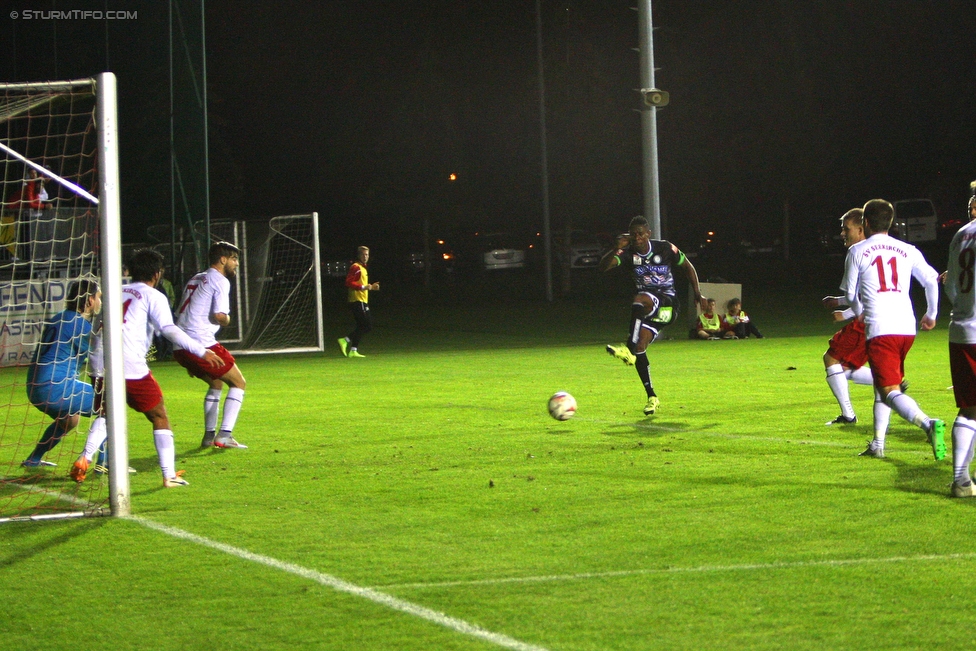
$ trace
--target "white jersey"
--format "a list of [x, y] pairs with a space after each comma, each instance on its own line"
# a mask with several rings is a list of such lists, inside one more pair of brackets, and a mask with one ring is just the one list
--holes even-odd
[[174, 343], [178, 343], [201, 357], [205, 354], [204, 348], [191, 340], [174, 325], [170, 308], [165, 294], [142, 282], [135, 282], [122, 287], [123, 322], [122, 328], [124, 371], [125, 380], [141, 379], [150, 373], [146, 359], [154, 332], [160, 332]]
[[909, 292], [912, 277], [921, 283], [925, 289], [927, 308], [926, 315], [935, 320], [938, 310], [938, 273], [925, 260], [921, 253], [914, 246], [879, 232], [850, 247], [845, 264], [845, 273], [841, 288], [855, 312], [864, 316], [867, 339], [885, 335], [903, 335], [914, 336], [916, 332], [916, 321]]
[[956, 233], [950, 244], [948, 268], [945, 283], [945, 294], [953, 305], [949, 327], [949, 341], [953, 343], [976, 344], [976, 292], [973, 285], [976, 280], [976, 221], [971, 221]]
[[230, 314], [230, 281], [219, 271], [211, 267], [206, 271], [198, 273], [189, 280], [184, 290], [177, 312], [177, 325], [193, 339], [207, 348], [217, 343], [216, 334], [221, 326], [210, 321], [213, 314]]

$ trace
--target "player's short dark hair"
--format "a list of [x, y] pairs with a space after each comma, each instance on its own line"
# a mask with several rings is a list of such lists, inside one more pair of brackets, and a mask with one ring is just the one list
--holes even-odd
[[894, 214], [894, 209], [891, 203], [883, 199], [876, 199], [868, 201], [864, 206], [863, 211], [864, 221], [872, 233], [877, 233], [886, 232], [890, 229]]
[[208, 252], [209, 262], [211, 265], [219, 262], [221, 257], [231, 257], [232, 255], [236, 255], [240, 256], [240, 249], [235, 245], [226, 241], [218, 241], [212, 244]]
[[127, 265], [132, 280], [136, 282], [146, 282], [152, 280], [159, 271], [163, 270], [164, 266], [164, 260], [161, 254], [151, 249], [139, 249], [133, 253], [128, 262]]
[[853, 224], [857, 226], [863, 226], [864, 220], [864, 212], [862, 208], [855, 208], [848, 211], [840, 218], [842, 223], [850, 221]]
[[640, 215], [636, 215], [631, 221], [628, 228], [629, 231], [632, 231], [634, 227], [639, 226], [643, 226], [649, 229], [649, 224], [646, 218]]
[[740, 298], [735, 297], [728, 300], [726, 305], [728, 309], [735, 305], [741, 305], [741, 301]]
[[99, 284], [93, 279], [81, 279], [70, 283], [65, 301], [65, 308], [80, 313], [84, 313], [89, 298], [95, 296], [99, 291]]

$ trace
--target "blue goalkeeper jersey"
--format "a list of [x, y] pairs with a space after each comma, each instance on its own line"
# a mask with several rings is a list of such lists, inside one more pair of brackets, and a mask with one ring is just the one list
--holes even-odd
[[70, 393], [73, 382], [78, 379], [79, 367], [86, 361], [89, 350], [92, 324], [78, 312], [71, 310], [65, 310], [55, 315], [44, 327], [41, 342], [27, 373], [28, 394], [32, 395], [41, 390], [49, 396], [60, 393]]

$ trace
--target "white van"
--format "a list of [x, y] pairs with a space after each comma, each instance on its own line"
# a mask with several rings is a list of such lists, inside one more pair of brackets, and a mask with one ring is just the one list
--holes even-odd
[[928, 199], [910, 199], [893, 202], [894, 212], [894, 217], [890, 234], [910, 243], [919, 243], [936, 241], [938, 221], [934, 204]]

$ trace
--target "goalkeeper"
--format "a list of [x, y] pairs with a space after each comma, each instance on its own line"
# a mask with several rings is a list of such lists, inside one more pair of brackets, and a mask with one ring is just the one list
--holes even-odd
[[97, 281], [86, 279], [72, 282], [69, 286], [64, 309], [45, 324], [39, 348], [28, 370], [26, 385], [28, 397], [32, 405], [55, 420], [47, 428], [31, 454], [21, 465], [26, 468], [53, 467], [55, 463], [43, 460], [43, 456], [57, 445], [65, 435], [77, 426], [81, 415], [89, 416], [94, 413], [94, 390], [91, 385], [79, 379], [79, 368], [86, 362], [89, 352], [93, 317], [101, 311], [101, 293]]
[[[203, 359], [177, 345], [172, 356], [191, 376], [200, 378], [209, 385], [204, 401], [204, 434], [201, 447], [248, 448], [233, 438], [233, 432], [243, 401], [245, 390], [245, 380], [231, 353], [218, 343], [215, 336], [220, 329], [230, 324], [230, 279], [235, 277], [239, 264], [240, 248], [228, 242], [220, 241], [212, 244], [209, 250], [210, 268], [193, 276], [187, 283], [178, 307], [176, 324], [192, 339], [220, 357], [222, 363], [216, 368]], [[229, 387], [223, 406], [223, 414], [218, 433], [217, 426], [221, 394], [225, 384]]]

